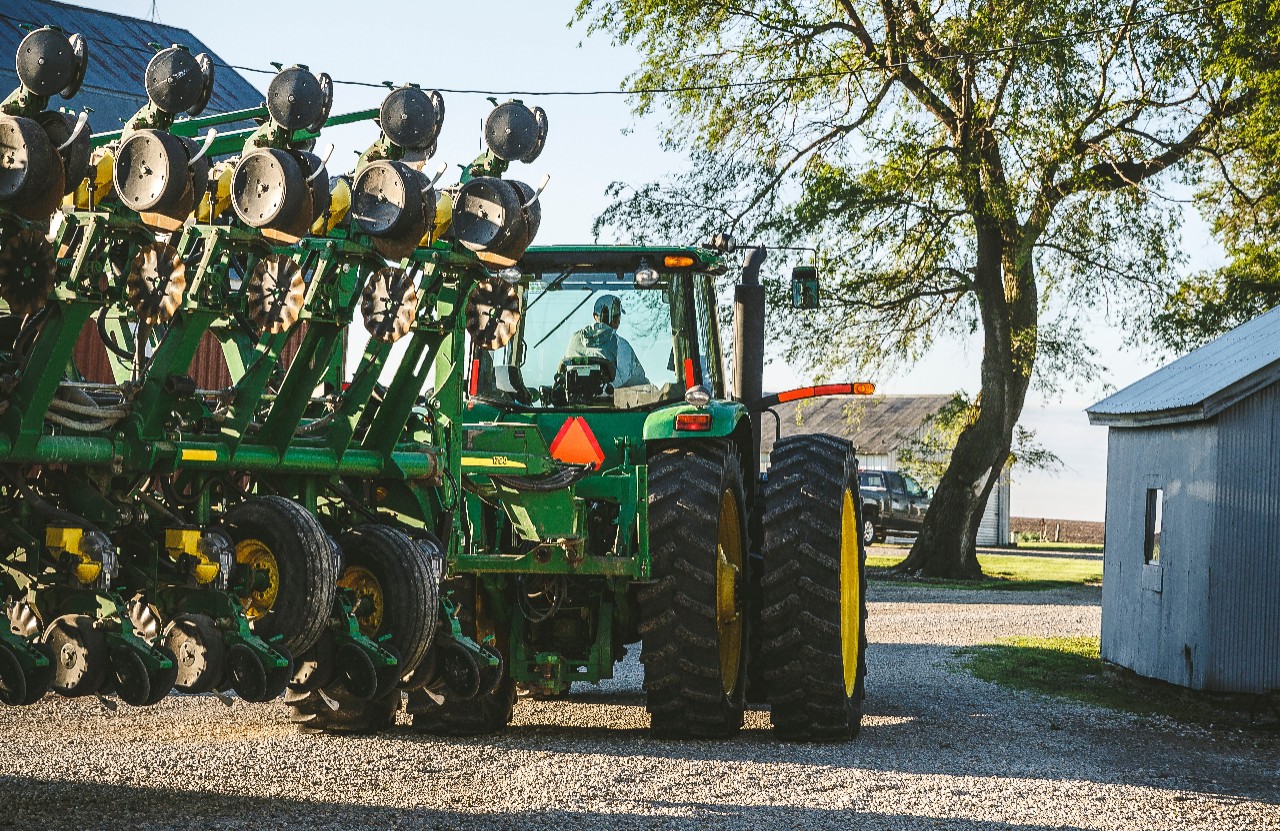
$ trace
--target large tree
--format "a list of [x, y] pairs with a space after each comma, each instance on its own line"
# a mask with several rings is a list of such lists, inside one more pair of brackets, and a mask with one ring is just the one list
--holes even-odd
[[1197, 201], [1229, 259], [1221, 268], [1193, 273], [1180, 281], [1153, 320], [1153, 335], [1161, 345], [1178, 352], [1194, 347], [1280, 303], [1280, 0], [1243, 0], [1225, 10], [1233, 21], [1220, 60], [1222, 73], [1234, 76], [1252, 90], [1257, 102], [1228, 121], [1225, 135], [1199, 169]]
[[1144, 315], [1172, 285], [1180, 208], [1160, 192], [1171, 168], [1186, 165], [1216, 138], [1224, 122], [1250, 103], [1251, 93], [1217, 60], [1227, 29], [1219, 3], [1105, 2], [1098, 0], [740, 0], [581, 0], [577, 18], [638, 49], [643, 67], [627, 80], [639, 113], [660, 112], [671, 147], [689, 150], [691, 169], [666, 182], [614, 189], [617, 200], [597, 225], [643, 237], [733, 229], [742, 238], [821, 245], [827, 307], [815, 322], [774, 317], [788, 357], [832, 376], [914, 359], [942, 336], [981, 336], [980, 392], [976, 412], [961, 434], [904, 571], [932, 576], [977, 577], [975, 538], [983, 505], [1006, 459], [1032, 379], [1077, 380], [1094, 366], [1079, 326], [1082, 315], [1104, 307]]

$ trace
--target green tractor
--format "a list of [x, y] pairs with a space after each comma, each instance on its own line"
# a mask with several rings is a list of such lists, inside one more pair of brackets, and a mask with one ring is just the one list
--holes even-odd
[[[860, 726], [865, 674], [865, 554], [859, 539], [857, 460], [849, 441], [821, 434], [778, 440], [763, 476], [759, 440], [762, 415], [780, 401], [821, 394], [867, 392], [872, 385], [830, 385], [765, 397], [762, 390], [765, 291], [758, 280], [765, 249], [748, 251], [735, 292], [733, 384], [725, 371], [716, 280], [730, 271], [726, 248], [560, 246], [530, 248], [516, 266], [475, 287], [466, 310], [470, 338], [461, 469], [464, 541], [450, 561], [446, 590], [464, 634], [492, 644], [505, 660], [502, 676], [492, 689], [466, 699], [410, 692], [408, 707], [417, 728], [448, 734], [489, 732], [509, 724], [518, 689], [541, 696], [564, 696], [572, 683], [609, 679], [627, 644], [643, 640], [644, 687], [653, 731], [663, 737], [727, 737], [742, 727], [746, 702], [769, 703], [775, 734], [793, 740], [843, 740], [855, 736]], [[813, 269], [794, 273], [796, 306], [812, 306]]]

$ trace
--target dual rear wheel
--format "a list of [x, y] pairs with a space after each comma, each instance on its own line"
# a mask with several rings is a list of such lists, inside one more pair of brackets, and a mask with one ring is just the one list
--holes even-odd
[[[761, 493], [763, 509], [758, 591], [751, 591], [747, 512], [740, 454], [727, 440], [663, 447], [649, 457], [649, 536], [653, 581], [639, 593], [647, 704], [654, 733], [664, 737], [728, 737], [743, 724], [748, 650], [757, 664], [750, 674], [761, 682], [776, 736], [789, 740], [832, 741], [853, 738], [860, 726], [865, 674], [865, 549], [861, 540], [856, 460], [850, 442], [823, 434], [785, 438], [774, 446], [768, 480]], [[748, 610], [750, 594], [759, 608]]]

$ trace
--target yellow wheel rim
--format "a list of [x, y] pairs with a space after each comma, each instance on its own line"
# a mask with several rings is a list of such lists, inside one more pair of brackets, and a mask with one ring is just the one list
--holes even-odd
[[840, 625], [843, 674], [846, 696], [852, 698], [856, 685], [860, 654], [861, 586], [859, 570], [860, 561], [858, 545], [860, 530], [852, 494], [845, 489], [842, 504], [840, 558]]
[[716, 608], [720, 666], [723, 690], [728, 695], [732, 695], [738, 683], [743, 632], [743, 625], [737, 587], [744, 565], [744, 555], [739, 510], [736, 498], [731, 491], [725, 491], [722, 496], [717, 544], [716, 585]]
[[[271, 550], [266, 544], [259, 540], [250, 538], [237, 543], [235, 553], [237, 563], [247, 566], [252, 570], [251, 590], [248, 595], [240, 598], [247, 618], [254, 620], [268, 613], [273, 607], [276, 601], [280, 581], [278, 563]], [[260, 586], [259, 574], [265, 574], [265, 586]]]
[[383, 592], [379, 581], [372, 571], [362, 566], [347, 566], [338, 582], [338, 586], [354, 591], [360, 601], [356, 615], [361, 633], [368, 637], [373, 637], [378, 634], [383, 619], [385, 604]]

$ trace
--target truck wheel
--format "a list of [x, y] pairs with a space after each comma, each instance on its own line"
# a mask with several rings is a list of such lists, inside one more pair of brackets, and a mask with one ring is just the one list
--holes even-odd
[[864, 515], [861, 520], [862, 534], [862, 542], [864, 546], [868, 546], [877, 541], [878, 534], [873, 516]]
[[639, 593], [646, 701], [653, 731], [661, 737], [727, 737], [742, 727], [746, 668], [747, 531], [745, 501], [739, 455], [735, 447], [726, 441], [707, 441], [666, 447], [649, 457], [649, 535], [653, 582]]
[[256, 634], [266, 640], [282, 635], [281, 643], [290, 654], [300, 655], [317, 640], [329, 620], [336, 586], [338, 561], [323, 529], [316, 518], [298, 503], [279, 496], [259, 496], [242, 503], [227, 513], [226, 525], [234, 543], [239, 572], [244, 574], [241, 602]]
[[[440, 578], [444, 567], [441, 548], [432, 542], [414, 540], [396, 528], [369, 523], [348, 531], [337, 540], [343, 553], [344, 571], [337, 584], [355, 591], [362, 601], [356, 615], [363, 635], [375, 640], [390, 634], [389, 645], [399, 652], [398, 677], [408, 676], [418, 667], [430, 646], [438, 619]], [[394, 725], [401, 698], [400, 687], [371, 699], [357, 697], [338, 680], [320, 690], [289, 691], [285, 698], [291, 709], [291, 721], [306, 731], [345, 732], [372, 732]]]
[[772, 722], [776, 736], [784, 740], [835, 741], [852, 739], [860, 729], [865, 679], [865, 548], [861, 540], [856, 459], [849, 441], [826, 435], [808, 435], [785, 438], [774, 446], [765, 494], [763, 565], [762, 655], [768, 680]]
[[[441, 736], [466, 736], [488, 734], [504, 730], [513, 719], [516, 696], [515, 683], [508, 674], [504, 655], [501, 677], [493, 688], [474, 697], [462, 699], [444, 694], [444, 700], [439, 702], [425, 689], [409, 689], [406, 708], [412, 717], [412, 724], [415, 730]], [[463, 575], [444, 581], [443, 589], [449, 592], [456, 607], [462, 634], [479, 642], [482, 638], [477, 625], [477, 607], [481, 601], [476, 579], [473, 575]], [[437, 683], [429, 686], [437, 689], [443, 685]]]

